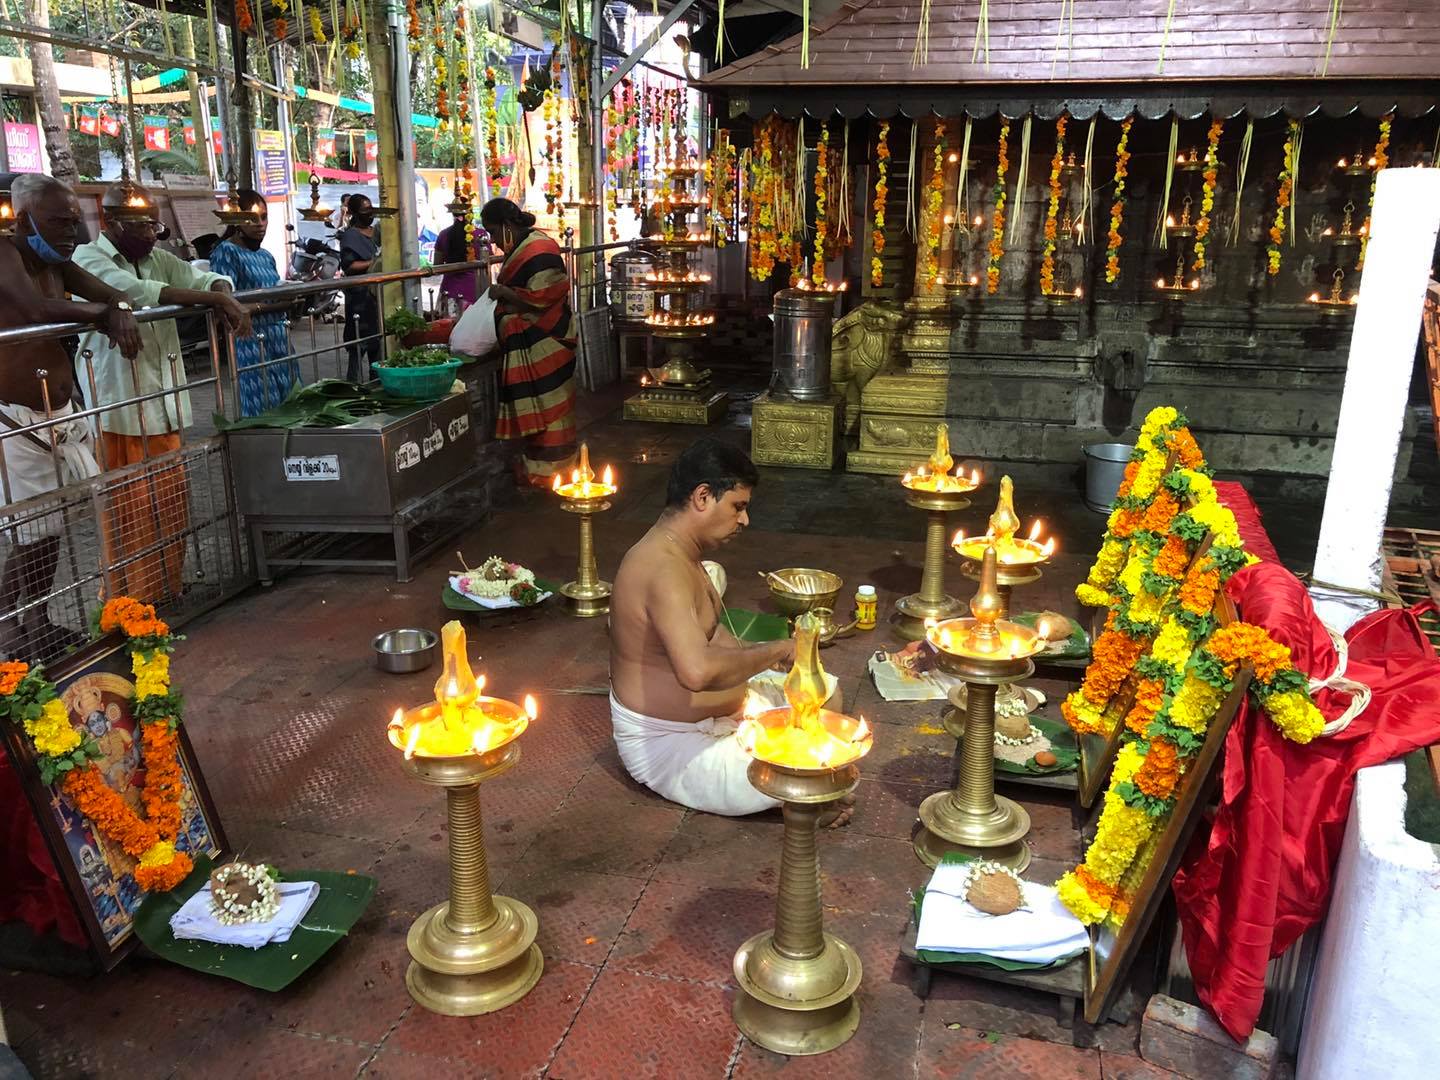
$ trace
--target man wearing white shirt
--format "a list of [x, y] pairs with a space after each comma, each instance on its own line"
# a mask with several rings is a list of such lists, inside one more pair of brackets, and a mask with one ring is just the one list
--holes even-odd
[[[135, 190], [111, 186], [101, 202], [106, 225], [100, 238], [75, 250], [76, 265], [124, 295], [136, 309], [174, 303], [215, 308], [235, 334], [250, 334], [249, 314], [230, 294], [231, 280], [218, 274], [202, 272], [168, 252], [155, 249], [158, 221], [113, 214]], [[115, 490], [103, 522], [107, 564], [115, 567], [108, 580], [109, 595], [128, 595], [147, 602], [161, 602], [180, 594], [184, 551], [183, 533], [188, 529], [188, 494], [183, 465], [133, 479]], [[142, 349], [131, 361], [98, 333], [82, 337], [76, 372], [88, 407], [96, 407], [173, 388], [184, 381], [181, 349], [175, 320], [141, 323]], [[142, 462], [179, 449], [182, 429], [193, 421], [188, 392], [181, 390], [135, 405], [100, 414], [102, 465], [108, 469]]]

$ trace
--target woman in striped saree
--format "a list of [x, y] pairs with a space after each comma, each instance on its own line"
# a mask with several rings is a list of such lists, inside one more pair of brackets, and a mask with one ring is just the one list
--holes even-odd
[[549, 487], [552, 475], [565, 469], [575, 452], [574, 389], [576, 337], [569, 300], [570, 282], [557, 242], [534, 229], [536, 218], [506, 198], [491, 199], [480, 212], [483, 226], [505, 257], [489, 293], [497, 302], [497, 334], [503, 357], [496, 434], [499, 439], [525, 439], [523, 470], [517, 463], [517, 478], [523, 483]]

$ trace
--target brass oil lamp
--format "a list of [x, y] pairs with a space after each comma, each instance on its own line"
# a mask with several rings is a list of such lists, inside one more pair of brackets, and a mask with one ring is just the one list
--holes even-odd
[[920, 591], [897, 600], [894, 620], [901, 635], [915, 641], [924, 637], [926, 621], [947, 619], [960, 612], [960, 602], [945, 592], [944, 565], [948, 514], [969, 507], [968, 495], [981, 485], [981, 476], [977, 469], [966, 476], [960, 468], [951, 473], [954, 462], [949, 450], [948, 426], [940, 423], [936, 430], [936, 447], [929, 460], [913, 470], [907, 471], [901, 479], [907, 504], [927, 513], [926, 547]]
[[1347, 247], [1359, 245], [1362, 235], [1354, 229], [1353, 215], [1356, 207], [1353, 202], [1347, 202], [1344, 207], [1341, 225], [1338, 233], [1331, 227], [1327, 227], [1321, 236], [1336, 247]]
[[332, 208], [322, 205], [320, 199], [320, 184], [319, 177], [312, 172], [310, 179], [311, 201], [308, 207], [299, 208], [299, 213], [303, 220], [314, 222], [327, 222], [333, 212]]
[[1172, 215], [1167, 215], [1165, 228], [1168, 235], [1172, 238], [1186, 239], [1195, 236], [1195, 223], [1191, 220], [1192, 199], [1188, 195], [1183, 199], [1179, 221]]
[[612, 584], [600, 579], [594, 550], [593, 529], [593, 516], [611, 508], [610, 497], [618, 492], [612, 468], [607, 465], [598, 481], [590, 464], [587, 444], [581, 443], [578, 467], [573, 469], [568, 484], [558, 472], [552, 483], [552, 491], [561, 498], [562, 509], [578, 516], [579, 524], [579, 550], [576, 579], [562, 586], [560, 592], [566, 599], [567, 612], [578, 617], [592, 617], [608, 613]]
[[1354, 292], [1347, 297], [1343, 295], [1344, 271], [1338, 268], [1334, 272], [1331, 285], [1327, 294], [1323, 296], [1317, 291], [1307, 296], [1307, 302], [1316, 306], [1322, 315], [1332, 317], [1345, 314], [1353, 310], [1359, 296]]
[[1192, 278], [1188, 283], [1184, 279], [1185, 252], [1182, 248], [1177, 256], [1173, 278], [1168, 281], [1163, 277], [1157, 279], [1156, 283], [1157, 291], [1168, 300], [1174, 302], [1183, 302], [1199, 289], [1200, 281], [1198, 277]]
[[1021, 524], [1013, 505], [1013, 484], [1010, 476], [1002, 476], [996, 508], [990, 517], [985, 535], [968, 538], [958, 531], [951, 541], [952, 548], [962, 559], [962, 574], [979, 583], [985, 551], [993, 548], [998, 556], [997, 585], [1000, 601], [1000, 618], [1005, 619], [1010, 616], [1012, 592], [1015, 586], [1033, 584], [1043, 576], [1043, 567], [1055, 552], [1054, 538], [1040, 542], [1044, 524], [1037, 518], [1026, 538], [1016, 537]]
[[449, 898], [422, 914], [411, 926], [406, 943], [412, 959], [406, 974], [407, 989], [418, 1004], [442, 1015], [471, 1016], [500, 1010], [522, 999], [542, 976], [543, 956], [535, 941], [539, 923], [532, 909], [516, 900], [491, 893], [483, 830], [479, 784], [512, 768], [520, 758], [518, 738], [539, 713], [534, 697], [527, 695], [523, 705], [483, 694], [486, 679], [474, 676], [466, 656], [465, 632], [455, 620], [441, 628], [445, 667], [435, 687], [435, 701], [409, 710], [397, 710], [387, 730], [389, 741], [404, 754], [404, 767], [421, 782], [445, 788], [449, 843]]
[[998, 553], [992, 544], [983, 552], [979, 586], [970, 603], [971, 618], [952, 618], [929, 626], [926, 633], [941, 668], [966, 683], [966, 712], [964, 730], [959, 746], [958, 779], [955, 788], [929, 795], [918, 809], [921, 825], [912, 842], [917, 855], [927, 866], [936, 866], [943, 854], [954, 851], [998, 862], [1020, 873], [1028, 866], [1032, 855], [1023, 840], [1031, 827], [1028, 812], [1015, 801], [994, 794], [995, 702], [1000, 685], [1022, 681], [1034, 672], [1032, 657], [1044, 648], [1047, 641], [1035, 630], [1001, 618], [1002, 602], [998, 584]]
[[853, 947], [823, 930], [821, 883], [816, 842], [818, 820], [826, 804], [842, 798], [859, 783], [858, 761], [872, 748], [873, 736], [866, 722], [823, 708], [827, 689], [819, 656], [820, 624], [813, 612], [804, 612], [795, 623], [796, 659], [784, 683], [787, 706], [765, 710], [748, 709], [736, 737], [752, 758], [747, 774], [754, 788], [780, 801], [784, 825], [775, 925], [742, 944], [734, 956], [733, 970], [739, 988], [731, 1012], [737, 1026], [750, 1041], [775, 1052], [793, 1056], [821, 1054], [844, 1044], [858, 1029], [860, 1009], [853, 997], [863, 975], [861, 962]]

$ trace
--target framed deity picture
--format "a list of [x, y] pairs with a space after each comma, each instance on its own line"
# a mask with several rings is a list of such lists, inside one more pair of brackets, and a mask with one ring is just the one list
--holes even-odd
[[[5, 724], [6, 745], [62, 880], [65, 884], [98, 962], [107, 970], [115, 966], [134, 945], [133, 917], [145, 895], [134, 879], [135, 860], [76, 809], [57, 783], [43, 784], [30, 744], [16, 725]], [[120, 634], [109, 635], [45, 670], [69, 714], [70, 722], [94, 741], [101, 754], [93, 763], [105, 781], [137, 814], [144, 815], [143, 796], [146, 774], [139, 723], [130, 711], [135, 689], [130, 670], [130, 655]], [[223, 830], [183, 725], [179, 728], [178, 751], [183, 790], [180, 799], [181, 822], [175, 848], [217, 861], [227, 848]]]

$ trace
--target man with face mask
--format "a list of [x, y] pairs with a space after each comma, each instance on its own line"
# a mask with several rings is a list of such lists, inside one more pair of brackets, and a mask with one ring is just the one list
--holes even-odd
[[[0, 237], [0, 329], [47, 323], [81, 322], [92, 324], [124, 355], [135, 355], [140, 347], [140, 332], [124, 294], [96, 279], [72, 262], [82, 216], [79, 200], [65, 184], [42, 174], [17, 176], [10, 187], [15, 224], [13, 236]], [[73, 413], [74, 372], [71, 359], [58, 338], [0, 347], [0, 428], [4, 467], [0, 482], [0, 504], [17, 503], [98, 473], [89, 420], [73, 420], [41, 430], [15, 434], [15, 430], [45, 421], [47, 404], [52, 416]], [[80, 636], [50, 624], [43, 598], [50, 591], [57, 565], [64, 520], [59, 512], [6, 519], [10, 549], [0, 572], [0, 654], [30, 661], [53, 659]]]
[[[155, 246], [160, 223], [152, 218], [115, 212], [136, 192], [153, 206], [144, 190], [113, 185], [102, 198], [103, 234], [75, 251], [76, 264], [123, 294], [137, 308], [178, 303], [213, 308], [237, 335], [250, 336], [250, 314], [229, 294], [233, 283], [223, 275], [198, 271], [178, 257]], [[127, 595], [156, 604], [180, 594], [184, 549], [182, 536], [189, 523], [184, 468], [179, 466], [131, 481], [112, 495], [110, 510], [102, 523], [107, 561], [115, 568], [106, 584], [111, 595]], [[132, 361], [93, 333], [81, 339], [78, 372], [87, 407], [102, 406], [172, 388], [184, 381], [179, 336], [174, 319], [143, 323], [141, 351]], [[102, 464], [109, 469], [142, 462], [179, 449], [182, 429], [192, 422], [189, 393], [183, 390], [100, 415]], [[128, 555], [147, 552], [127, 562]], [[167, 536], [174, 539], [155, 549]]]

